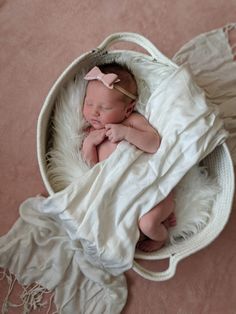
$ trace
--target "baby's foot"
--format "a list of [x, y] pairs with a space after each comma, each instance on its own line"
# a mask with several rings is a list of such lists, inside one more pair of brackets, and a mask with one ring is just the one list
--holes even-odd
[[152, 252], [157, 250], [163, 247], [165, 243], [165, 241], [155, 241], [149, 238], [148, 238], [141, 240], [137, 242], [136, 248], [144, 252]]
[[173, 213], [175, 212], [172, 212], [163, 223], [166, 228], [168, 229], [168, 228], [176, 226], [177, 223], [175, 214]]

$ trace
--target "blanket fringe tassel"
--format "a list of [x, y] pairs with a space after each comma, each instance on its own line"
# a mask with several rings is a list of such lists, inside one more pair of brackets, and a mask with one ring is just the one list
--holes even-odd
[[[229, 35], [230, 31], [236, 30], [236, 23], [229, 23], [231, 24], [227, 24], [223, 29], [226, 35], [228, 40], [229, 40]], [[230, 43], [233, 58], [235, 61], [236, 55], [236, 43]]]
[[[235, 31], [236, 33], [236, 23], [229, 23], [231, 24], [227, 24], [223, 29], [228, 40], [229, 44], [231, 48], [231, 51], [233, 59], [236, 61], [236, 41], [235, 43], [231, 43], [229, 39], [229, 34], [231, 31]], [[232, 117], [225, 118], [224, 121], [227, 124], [231, 124], [235, 123], [236, 116], [230, 116]], [[229, 138], [235, 138], [236, 136], [236, 132], [234, 131], [230, 131], [229, 136]], [[236, 149], [236, 144], [234, 144], [231, 148], [232, 151], [235, 151]], [[235, 131], [235, 128], [234, 129]]]
[[[8, 285], [8, 289], [7, 294], [3, 302], [2, 309], [2, 314], [7, 314], [10, 307], [15, 308], [23, 307], [23, 311], [22, 314], [29, 314], [33, 310], [44, 308], [48, 306], [46, 314], [49, 314], [52, 305], [52, 301], [54, 297], [53, 293], [48, 301], [43, 301], [43, 295], [51, 293], [47, 289], [42, 287], [41, 285], [37, 283], [28, 285], [22, 285], [23, 290], [21, 296], [20, 294], [21, 303], [17, 304], [14, 303], [9, 300], [11, 294], [14, 288], [16, 281], [15, 276], [5, 270], [2, 271], [0, 271], [0, 281], [6, 279]], [[51, 314], [57, 314], [58, 312], [56, 311]]]

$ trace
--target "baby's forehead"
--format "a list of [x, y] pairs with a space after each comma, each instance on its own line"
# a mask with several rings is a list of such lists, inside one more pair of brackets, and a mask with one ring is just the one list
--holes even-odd
[[87, 98], [91, 98], [89, 99], [98, 101], [100, 100], [103, 101], [110, 101], [125, 102], [125, 95], [123, 94], [119, 91], [115, 89], [110, 89], [103, 84], [102, 82], [94, 80], [95, 81], [92, 81], [88, 82], [85, 96]]

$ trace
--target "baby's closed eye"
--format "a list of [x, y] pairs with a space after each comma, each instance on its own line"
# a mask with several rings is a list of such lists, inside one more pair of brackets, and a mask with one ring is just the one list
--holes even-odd
[[114, 109], [110, 106], [102, 106], [102, 110], [106, 110], [105, 111], [107, 110], [108, 111], [112, 109]]

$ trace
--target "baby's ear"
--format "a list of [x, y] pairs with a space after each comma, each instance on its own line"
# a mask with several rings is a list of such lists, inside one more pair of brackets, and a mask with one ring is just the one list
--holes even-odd
[[127, 119], [132, 112], [133, 112], [136, 102], [135, 100], [133, 101], [127, 105], [126, 112], [126, 117]]

